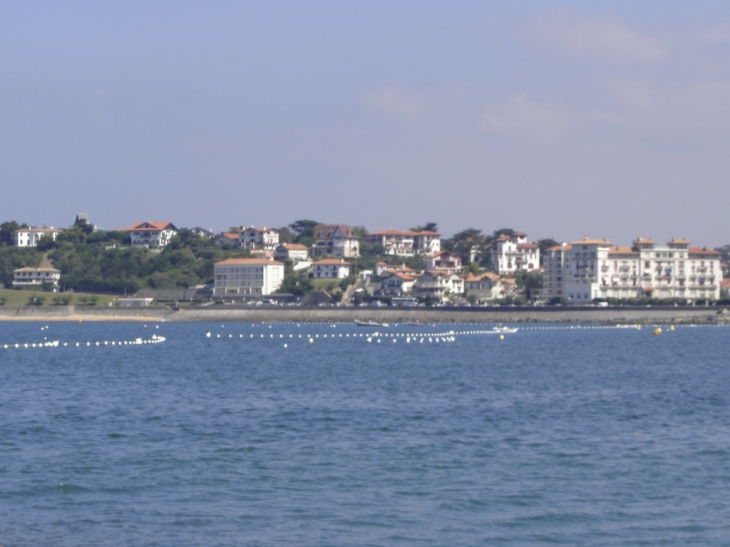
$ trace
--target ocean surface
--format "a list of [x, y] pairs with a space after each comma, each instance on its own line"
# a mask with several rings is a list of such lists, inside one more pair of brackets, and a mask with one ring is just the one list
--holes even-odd
[[[370, 328], [341, 324], [84, 323], [0, 323], [0, 545], [5, 546], [243, 546], [704, 545], [730, 545], [730, 327], [681, 327], [655, 336], [651, 328], [574, 328], [532, 324], [504, 337], [473, 332], [490, 326], [455, 325]], [[117, 344], [154, 335], [166, 338], [159, 344]], [[32, 347], [47, 341], [60, 341], [57, 347]]]

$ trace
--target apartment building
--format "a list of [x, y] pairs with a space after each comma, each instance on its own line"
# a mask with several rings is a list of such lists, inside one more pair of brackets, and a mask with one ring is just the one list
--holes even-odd
[[249, 258], [245, 259], [228, 259], [214, 264], [214, 281], [213, 296], [261, 296], [271, 294], [278, 290], [284, 280], [284, 264], [273, 260]]
[[579, 241], [550, 248], [544, 259], [544, 283], [543, 294], [544, 298], [563, 297], [574, 303], [586, 303], [596, 299], [614, 298], [621, 299], [644, 297], [656, 298], [716, 299], [720, 298], [722, 275], [719, 252], [703, 247], [690, 247], [690, 242], [684, 239], [673, 239], [664, 246], [658, 246], [654, 240], [646, 238], [637, 238], [630, 247], [615, 246], [607, 240], [585, 238]]

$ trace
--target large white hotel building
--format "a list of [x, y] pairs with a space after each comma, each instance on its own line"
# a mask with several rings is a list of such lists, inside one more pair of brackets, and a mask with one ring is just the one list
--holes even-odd
[[690, 242], [684, 239], [673, 239], [665, 246], [657, 246], [655, 240], [638, 238], [631, 247], [617, 247], [607, 240], [585, 238], [569, 244], [565, 243], [548, 249], [544, 257], [544, 273], [543, 298], [562, 297], [573, 303], [587, 303], [594, 299], [651, 297], [653, 298], [719, 299], [722, 279], [721, 253], [705, 247], [690, 247]]

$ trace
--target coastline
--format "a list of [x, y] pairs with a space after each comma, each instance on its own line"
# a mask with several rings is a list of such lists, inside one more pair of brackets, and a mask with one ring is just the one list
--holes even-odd
[[606, 308], [584, 307], [567, 308], [553, 307], [481, 308], [363, 308], [249, 307], [209, 307], [172, 309], [168, 307], [136, 308], [105, 308], [62, 306], [18, 307], [0, 307], [0, 321], [141, 322], [169, 321], [174, 322], [313, 322], [350, 323], [356, 320], [383, 323], [527, 323], [534, 322], [557, 323], [634, 324], [730, 324], [730, 312], [724, 308], [710, 307], [622, 307]]

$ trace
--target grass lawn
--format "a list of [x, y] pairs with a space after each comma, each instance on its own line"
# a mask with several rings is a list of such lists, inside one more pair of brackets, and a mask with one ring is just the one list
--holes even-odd
[[328, 287], [339, 288], [340, 279], [312, 279], [312, 283], [316, 290], [328, 290]]
[[[4, 306], [24, 306], [28, 304], [29, 299], [33, 296], [44, 299], [43, 305], [54, 305], [53, 299], [60, 296], [71, 297], [70, 304], [77, 305], [81, 305], [81, 299], [91, 297], [91, 294], [83, 293], [57, 293], [38, 291], [0, 289], [0, 304], [4, 298], [6, 300]], [[100, 295], [93, 295], [98, 298], [96, 306], [106, 306], [108, 302], [116, 302], [118, 297], [110, 295]]]

